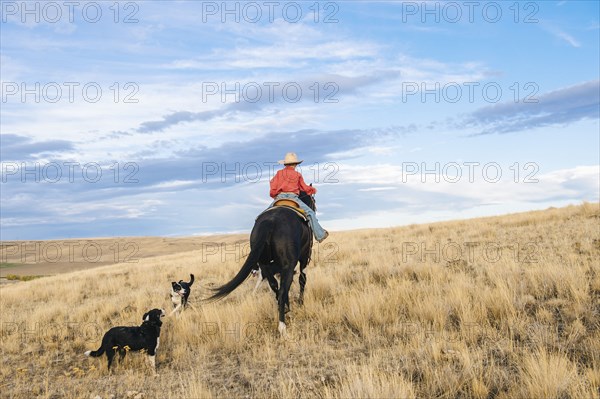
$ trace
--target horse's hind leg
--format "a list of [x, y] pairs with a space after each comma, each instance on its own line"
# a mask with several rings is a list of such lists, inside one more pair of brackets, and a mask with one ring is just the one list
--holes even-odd
[[306, 277], [305, 270], [309, 263], [312, 249], [312, 234], [309, 229], [308, 234], [309, 235], [308, 240], [303, 246], [300, 254], [299, 265], [300, 273], [299, 278], [300, 292], [299, 290], [298, 303], [303, 306], [304, 298], [304, 293], [306, 282]]
[[299, 291], [298, 303], [299, 305], [303, 305], [304, 297], [304, 292], [306, 281], [306, 275], [303, 269], [302, 264], [301, 266], [299, 278], [300, 292]]
[[281, 274], [281, 279], [278, 298], [279, 318], [279, 327], [278, 329], [282, 337], [286, 337], [286, 326], [285, 319], [286, 307], [289, 307], [289, 291], [293, 278], [293, 270], [285, 270], [285, 267]]

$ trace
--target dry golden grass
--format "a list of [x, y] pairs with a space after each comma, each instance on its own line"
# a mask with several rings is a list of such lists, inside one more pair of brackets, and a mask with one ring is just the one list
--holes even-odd
[[[253, 297], [253, 282], [247, 282], [223, 302], [203, 305], [199, 302], [207, 287], [226, 282], [237, 272], [242, 262], [231, 245], [209, 256], [200, 250], [145, 259], [136, 264], [122, 264], [42, 278], [1, 288], [1, 346], [0, 395], [4, 398], [81, 398], [134, 397], [132, 391], [141, 392], [145, 398], [187, 398], [232, 397], [273, 398], [311, 397], [332, 398], [365, 397], [423, 398], [600, 398], [600, 205], [589, 204], [490, 218], [410, 226], [400, 228], [334, 233], [324, 244], [315, 247], [314, 259], [307, 271], [308, 280], [304, 307], [293, 304], [288, 317], [288, 337], [282, 340], [277, 333], [276, 304], [265, 283]], [[191, 298], [195, 306], [178, 318], [165, 318], [157, 360], [159, 377], [152, 377], [141, 354], [133, 354], [108, 376], [105, 359], [87, 359], [82, 352], [98, 347], [103, 333], [114, 325], [139, 325], [142, 313], [157, 306], [170, 310], [168, 295], [171, 280], [186, 279], [191, 272], [198, 276]], [[297, 295], [297, 280], [291, 291]]]

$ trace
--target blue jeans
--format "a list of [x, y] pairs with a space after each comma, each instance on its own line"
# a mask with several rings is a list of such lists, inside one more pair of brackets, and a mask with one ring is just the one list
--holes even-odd
[[291, 200], [297, 203], [300, 208], [304, 211], [307, 217], [315, 238], [317, 241], [321, 241], [325, 236], [325, 231], [319, 223], [316, 216], [315, 212], [299, 198], [296, 194], [290, 193], [281, 193], [276, 196], [274, 200], [268, 208], [272, 207], [277, 200], [284, 199]]

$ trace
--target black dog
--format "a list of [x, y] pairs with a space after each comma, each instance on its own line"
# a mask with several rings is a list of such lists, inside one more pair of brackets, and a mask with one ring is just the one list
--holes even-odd
[[184, 282], [182, 279], [178, 282], [172, 282], [172, 287], [171, 298], [174, 308], [170, 315], [171, 315], [178, 311], [182, 312], [186, 308], [188, 304], [188, 299], [191, 291], [191, 287], [194, 282], [194, 275], [190, 273], [191, 282]]
[[160, 336], [160, 330], [162, 323], [161, 318], [165, 316], [165, 311], [162, 309], [153, 309], [143, 315], [143, 323], [138, 327], [114, 327], [105, 333], [100, 348], [95, 351], [86, 351], [85, 356], [99, 357], [105, 353], [108, 360], [108, 368], [109, 372], [115, 353], [119, 352], [119, 362], [124, 359], [128, 351], [136, 351], [145, 350], [148, 356], [154, 375], [157, 375], [155, 360], [156, 351], [159, 346]]

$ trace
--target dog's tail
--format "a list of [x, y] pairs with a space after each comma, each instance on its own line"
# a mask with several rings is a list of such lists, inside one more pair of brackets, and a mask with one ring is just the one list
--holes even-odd
[[255, 227], [257, 230], [257, 238], [244, 264], [236, 276], [229, 282], [219, 287], [211, 290], [215, 293], [205, 301], [211, 302], [222, 299], [232, 292], [247, 279], [253, 269], [256, 268], [261, 254], [267, 242], [271, 235], [274, 225], [273, 221], [266, 219], [259, 222], [259, 225]]
[[100, 357], [105, 352], [103, 347], [101, 346], [98, 350], [94, 351], [86, 351], [84, 354], [89, 357], [89, 356], [94, 357]]
[[193, 274], [190, 274], [190, 280], [189, 285], [191, 286], [194, 282], [195, 278]]

